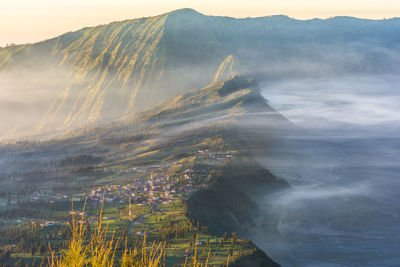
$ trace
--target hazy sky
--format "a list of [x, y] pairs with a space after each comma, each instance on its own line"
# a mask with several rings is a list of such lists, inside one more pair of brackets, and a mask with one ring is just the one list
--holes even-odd
[[252, 17], [279, 14], [285, 14], [289, 16], [304, 19], [317, 17], [323, 18], [340, 15], [345, 15], [376, 19], [400, 16], [400, 0], [394, 0], [278, 0], [179, 0], [60, 0], [0, 0], [1, 7], [0, 12], [0, 46], [10, 43], [21, 43], [38, 41], [54, 37], [65, 32], [79, 29], [86, 26], [92, 26], [119, 20], [160, 14], [172, 10], [187, 7], [195, 9], [201, 13], [215, 15], [223, 15], [237, 17]]

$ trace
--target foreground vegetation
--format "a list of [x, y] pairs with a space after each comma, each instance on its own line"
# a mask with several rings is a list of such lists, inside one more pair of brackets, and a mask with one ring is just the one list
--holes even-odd
[[[167, 257], [168, 248], [171, 248], [171, 240], [177, 241], [180, 238], [170, 239], [171, 229], [167, 230], [163, 228], [163, 237], [164, 241], [158, 242], [155, 241], [148, 243], [147, 236], [148, 235], [144, 234], [142, 243], [132, 248], [128, 247], [128, 237], [125, 238], [124, 249], [121, 250], [121, 237], [117, 237], [114, 230], [110, 232], [109, 224], [104, 225], [102, 220], [103, 210], [102, 206], [99, 220], [94, 231], [87, 233], [89, 228], [84, 225], [85, 219], [84, 215], [85, 205], [81, 217], [72, 215], [69, 225], [71, 232], [71, 237], [66, 248], [59, 253], [50, 248], [50, 252], [46, 263], [41, 262], [41, 266], [62, 267], [72, 266], [77, 267], [84, 266], [103, 267], [119, 266], [150, 267], [165, 266], [168, 264]], [[194, 248], [192, 253], [186, 253], [184, 263], [178, 264], [183, 266], [204, 267], [213, 265], [212, 260], [210, 241], [210, 237], [207, 238], [207, 246], [208, 252], [205, 258], [202, 257], [202, 249], [198, 247], [202, 244], [198, 233], [190, 247]], [[230, 258], [233, 254], [230, 250], [227, 256], [219, 266], [229, 266]], [[231, 240], [232, 245], [241, 241], [237, 237], [234, 233]], [[227, 235], [220, 242], [221, 246], [227, 238]], [[23, 263], [19, 261], [14, 264], [17, 266]], [[178, 233], [174, 228], [172, 232]]]
[[[73, 212], [74, 216], [63, 225], [55, 227], [21, 227], [19, 236], [23, 242], [14, 248], [5, 246], [5, 255], [2, 259], [2, 263], [11, 266], [142, 266], [192, 266], [193, 262], [201, 263], [210, 266], [224, 266], [254, 253], [256, 249], [249, 240], [241, 240], [235, 233], [231, 234], [226, 233], [221, 237], [209, 234], [207, 227], [192, 223], [185, 215], [185, 206], [183, 201], [178, 201], [168, 204], [161, 204], [156, 211], [136, 204], [133, 210], [133, 221], [128, 221], [128, 208], [121, 210], [121, 219], [110, 219], [106, 218], [115, 212], [115, 208], [108, 206], [102, 207], [98, 217], [100, 221], [90, 223], [87, 219], [90, 209], [79, 205], [80, 211]], [[34, 242], [35, 238], [42, 238], [43, 242], [37, 250]], [[18, 246], [23, 252], [14, 253]], [[88, 212], [83, 212], [85, 208]]]
[[52, 249], [49, 266], [56, 267], [64, 267], [71, 266], [78, 267], [82, 266], [105, 267], [117, 265], [120, 266], [154, 267], [160, 266], [165, 260], [164, 244], [160, 243], [156, 246], [154, 241], [148, 253], [145, 235], [140, 249], [137, 248], [129, 249], [126, 240], [125, 245], [125, 249], [119, 262], [116, 262], [116, 251], [120, 240], [112, 234], [111, 238], [107, 237], [108, 229], [108, 225], [104, 227], [102, 223], [102, 219], [103, 208], [100, 214], [100, 219], [97, 225], [97, 229], [89, 235], [89, 240], [85, 240], [85, 228], [83, 224], [84, 220], [84, 215], [78, 221], [73, 215], [71, 227], [72, 237], [66, 250], [57, 255]]

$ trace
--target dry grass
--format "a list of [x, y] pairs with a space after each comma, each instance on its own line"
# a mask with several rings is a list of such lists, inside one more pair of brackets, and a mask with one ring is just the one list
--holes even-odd
[[[184, 267], [208, 267], [211, 251], [211, 249], [209, 249], [207, 258], [206, 258], [205, 262], [201, 262], [199, 258], [198, 257], [197, 253], [198, 235], [197, 235], [195, 244], [194, 251], [193, 255], [191, 257], [191, 261], [192, 262], [188, 263], [188, 258], [185, 259]], [[226, 265], [226, 267], [230, 266], [229, 265], [229, 254]]]
[[[111, 238], [107, 238], [108, 225], [104, 226], [102, 222], [103, 207], [102, 206], [97, 227], [97, 228], [91, 235], [88, 243], [85, 239], [84, 214], [79, 221], [72, 215], [71, 230], [72, 236], [67, 249], [57, 256], [54, 251], [50, 248], [51, 254], [49, 261], [49, 267], [110, 267], [114, 266], [153, 267], [162, 266], [165, 246], [161, 243], [157, 245], [153, 243], [149, 253], [147, 252], [146, 237], [144, 239], [141, 249], [134, 248], [130, 250], [125, 245], [125, 250], [122, 257], [121, 262], [116, 262], [115, 255], [116, 248], [118, 247], [119, 239], [115, 240], [114, 233]], [[72, 209], [73, 212], [73, 204]]]
[[[147, 248], [146, 235], [145, 235], [141, 246], [130, 249], [127, 246], [127, 239], [125, 242], [125, 248], [120, 261], [115, 258], [116, 247], [118, 247], [119, 239], [115, 240], [113, 233], [110, 239], [107, 237], [108, 225], [104, 226], [102, 222], [103, 207], [102, 205], [97, 228], [91, 235], [89, 240], [85, 240], [84, 211], [80, 220], [73, 216], [70, 224], [72, 236], [67, 248], [60, 255], [56, 255], [50, 247], [49, 267], [111, 267], [115, 266], [128, 267], [165, 267], [166, 261], [166, 254], [165, 243], [161, 242], [157, 244], [154, 241], [151, 246]], [[198, 257], [197, 249], [198, 235], [197, 237], [193, 255], [185, 260], [184, 267], [208, 267], [211, 249], [208, 253], [208, 256], [205, 262], [201, 262]], [[83, 211], [85, 210], [86, 202], [85, 203]], [[228, 267], [229, 257], [226, 266]], [[72, 205], [72, 215], [73, 213], [73, 203]]]
[[165, 243], [159, 243], [157, 246], [154, 241], [149, 252], [148, 253], [146, 246], [146, 236], [144, 236], [143, 242], [142, 246], [141, 251], [136, 248], [129, 250], [125, 245], [125, 250], [122, 257], [120, 267], [158, 267], [164, 265], [165, 267], [165, 254], [166, 252], [165, 247]]

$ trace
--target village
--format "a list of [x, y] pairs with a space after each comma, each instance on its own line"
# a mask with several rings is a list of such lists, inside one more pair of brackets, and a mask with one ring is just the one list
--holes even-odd
[[[84, 194], [70, 195], [59, 193], [53, 194], [34, 192], [29, 201], [34, 202], [45, 202], [51, 204], [58, 202], [85, 202], [89, 205], [96, 206], [102, 205], [104, 200], [104, 205], [131, 205], [157, 207], [161, 204], [168, 204], [188, 197], [197, 190], [208, 187], [210, 180], [209, 171], [200, 169], [185, 169], [172, 176], [166, 174], [168, 170], [171, 166], [179, 166], [180, 162], [173, 162], [170, 164], [147, 166], [138, 166], [127, 168], [118, 168], [113, 170], [119, 175], [130, 175], [129, 183], [123, 184], [114, 184], [99, 186]], [[226, 160], [231, 158], [236, 151], [217, 152], [206, 150], [199, 150], [195, 153], [198, 159], [207, 161], [208, 165], [219, 165]], [[53, 220], [48, 220], [41, 223], [41, 227], [49, 227], [59, 223]], [[94, 222], [98, 220], [97, 216], [91, 216], [89, 221]], [[74, 215], [82, 215], [75, 212]], [[116, 219], [112, 217], [106, 219]]]
[[[86, 197], [89, 202], [95, 202], [100, 201], [104, 198], [105, 203], [112, 203], [114, 202], [127, 203], [131, 200], [134, 203], [148, 204], [156, 202], [169, 202], [181, 197], [186, 197], [198, 189], [207, 187], [208, 175], [206, 171], [200, 170], [186, 169], [180, 173], [170, 177], [166, 172], [171, 166], [176, 166], [182, 163], [178, 162], [172, 162], [170, 165], [166, 164], [159, 166], [137, 166], [129, 168], [119, 168], [112, 170], [119, 175], [132, 175], [133, 177], [129, 179], [130, 183], [125, 185], [117, 184], [107, 185], [92, 189], [86, 196], [78, 195], [70, 196], [61, 192], [53, 194], [42, 192], [34, 192], [28, 201], [35, 202], [45, 201], [52, 203], [59, 201], [71, 201], [73, 196], [74, 202], [85, 201]], [[208, 165], [219, 165], [228, 159], [232, 158], [236, 151], [229, 151], [219, 152], [207, 150], [199, 150], [195, 153], [199, 160], [206, 160]]]
[[[209, 181], [209, 172], [202, 170], [187, 169], [171, 177], [165, 174], [170, 166], [165, 164], [162, 166], [137, 166], [132, 168], [122, 169], [117, 169], [116, 172], [120, 174], [127, 173], [143, 174], [138, 178], [134, 178], [131, 183], [124, 185], [111, 185], [99, 188], [93, 189], [88, 196], [88, 200], [93, 201], [100, 201], [104, 198], [104, 203], [112, 203], [114, 202], [127, 203], [131, 201], [136, 204], [144, 204], [167, 203], [182, 197], [188, 197], [195, 191], [202, 188], [206, 188]], [[201, 160], [207, 160], [207, 164], [214, 165], [219, 165], [226, 160], [231, 158], [236, 151], [219, 152], [206, 150], [198, 150], [196, 156]], [[172, 165], [178, 165], [178, 162], [173, 162]], [[146, 178], [147, 173], [150, 173], [150, 177]]]
[[[164, 174], [157, 174], [151, 173], [149, 178], [143, 177], [133, 179], [131, 183], [124, 185], [110, 185], [97, 188], [92, 190], [88, 196], [88, 202], [95, 202], [104, 200], [105, 203], [113, 203], [117, 202], [122, 203], [129, 203], [129, 201], [135, 204], [150, 204], [169, 203], [180, 198], [188, 196], [198, 189], [207, 187], [207, 176], [203, 174], [201, 175], [193, 169], [185, 169], [181, 175], [171, 176]], [[199, 179], [200, 176], [204, 179]]]

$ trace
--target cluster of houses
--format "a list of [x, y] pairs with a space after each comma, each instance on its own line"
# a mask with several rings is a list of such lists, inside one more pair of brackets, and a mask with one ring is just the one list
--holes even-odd
[[133, 183], [125, 185], [111, 185], [104, 187], [93, 189], [88, 196], [88, 200], [93, 201], [101, 201], [104, 199], [105, 203], [119, 202], [122, 203], [129, 203], [129, 199], [133, 203], [150, 204], [156, 202], [170, 202], [178, 197], [177, 192], [174, 188], [174, 183], [168, 175], [155, 175], [151, 174], [149, 179], [141, 178], [137, 178], [133, 179]]
[[[71, 201], [72, 198], [69, 196], [64, 194], [58, 193], [55, 195], [49, 195], [48, 193], [44, 193], [34, 192], [30, 198], [30, 201], [33, 202], [37, 202], [46, 201], [49, 203], [53, 203], [57, 201]], [[73, 198], [74, 202], [79, 202], [83, 200], [81, 197], [75, 197]]]
[[[139, 166], [126, 169], [119, 169], [115, 172], [122, 173], [136, 173], [135, 177], [130, 184], [122, 185], [111, 185], [99, 187], [92, 190], [87, 197], [88, 202], [99, 203], [103, 201], [106, 203], [121, 203], [148, 204], [167, 203], [179, 198], [188, 196], [198, 189], [207, 187], [208, 179], [208, 175], [207, 171], [195, 171], [191, 169], [187, 169], [178, 175], [171, 177], [166, 174], [168, 169], [168, 164], [161, 166]], [[208, 150], [197, 150], [197, 156], [203, 159], [213, 162], [217, 164], [231, 158], [237, 152], [232, 150], [220, 152]], [[59, 193], [55, 195], [50, 195], [43, 193], [35, 192], [32, 196], [30, 200], [34, 202], [46, 201], [52, 203], [59, 201], [71, 201], [72, 197], [64, 194]], [[74, 202], [84, 201], [86, 197], [79, 197], [73, 196]]]
[[[187, 169], [177, 176], [172, 177], [159, 171], [156, 175], [152, 171], [149, 178], [133, 178], [132, 183], [125, 185], [111, 185], [93, 189], [88, 196], [88, 201], [96, 201], [100, 202], [104, 199], [104, 203], [112, 203], [114, 202], [127, 203], [131, 202], [137, 204], [144, 204], [167, 203], [177, 199], [182, 196], [188, 196], [198, 189], [207, 187], [205, 178], [199, 185], [194, 178], [200, 175], [191, 169]], [[139, 170], [139, 166], [134, 169]]]
[[134, 173], [138, 173], [138, 174], [142, 173], [159, 172], [165, 172], [168, 168], [168, 166], [166, 165], [160, 166], [156, 165], [154, 166], [136, 166], [131, 168], [121, 169], [115, 169], [114, 171], [119, 174]]
[[[60, 222], [57, 222], [52, 220], [50, 221], [45, 221], [41, 223], [40, 224], [41, 227], [48, 227], [53, 226], [59, 223]], [[34, 224], [34, 222], [31, 223]]]
[[[134, 173], [140, 176], [145, 176], [151, 173], [150, 178], [134, 178], [131, 184], [125, 185], [110, 185], [105, 187], [93, 189], [88, 196], [88, 201], [102, 201], [103, 197], [105, 203], [111, 203], [115, 202], [126, 203], [130, 200], [134, 203], [150, 204], [156, 201], [161, 202], [169, 202], [175, 199], [180, 195], [186, 196], [191, 194], [200, 187], [206, 187], [206, 180], [199, 184], [194, 184], [193, 177], [199, 174], [190, 169], [184, 171], [183, 175], [185, 182], [176, 186], [177, 182], [175, 178], [171, 179], [168, 175], [162, 175], [168, 170], [168, 164], [161, 166], [140, 166], [124, 169], [119, 169], [115, 170], [118, 174], [129, 173]], [[214, 162], [217, 164], [231, 158], [237, 152], [233, 150], [225, 151], [198, 150], [196, 155], [202, 158]], [[33, 202], [45, 201], [52, 203], [59, 201], [71, 201], [71, 197], [64, 194], [59, 193], [55, 195], [47, 195], [43, 193], [35, 192], [29, 200]], [[74, 202], [84, 201], [84, 198], [78, 197], [74, 197]], [[158, 173], [158, 175], [153, 175], [153, 173]]]
[[[133, 173], [142, 176], [151, 173], [150, 178], [134, 178], [133, 183], [124, 186], [118, 185], [111, 185], [103, 189], [99, 188], [92, 191], [89, 197], [93, 200], [97, 200], [100, 201], [104, 196], [104, 200], [106, 203], [117, 202], [126, 202], [130, 199], [135, 203], [150, 203], [156, 201], [170, 201], [176, 198], [177, 195], [181, 195], [185, 196], [189, 195], [199, 188], [206, 187], [206, 179], [199, 185], [198, 183], [194, 183], [193, 176], [200, 175], [193, 170], [188, 169], [183, 172], [185, 183], [179, 183], [179, 186], [176, 186], [176, 180], [171, 178], [167, 175], [153, 175], [153, 173], [165, 173], [168, 169], [168, 164], [161, 165], [149, 166], [140, 166], [124, 169], [120, 169], [114, 170], [120, 174], [129, 174]], [[232, 150], [228, 151], [213, 151], [205, 149], [207, 150], [197, 150], [197, 156], [210, 161], [216, 164], [220, 164], [226, 160], [232, 158], [236, 151]], [[180, 163], [174, 162], [175, 165]]]
[[207, 158], [207, 159], [212, 161], [214, 160], [218, 162], [222, 162], [233, 157], [233, 153], [234, 154], [237, 152], [233, 150], [227, 151], [217, 151], [203, 150], [199, 150], [197, 153], [198, 156], [201, 156]]
[[[150, 204], [157, 202], [170, 202], [179, 198], [180, 195], [187, 195], [192, 193], [199, 187], [193, 186], [193, 176], [196, 172], [190, 169], [184, 171], [182, 175], [184, 183], [179, 183], [179, 181], [176, 177], [172, 178], [165, 174], [154, 175], [151, 173], [150, 177], [133, 178], [132, 183], [125, 185], [111, 185], [99, 187], [92, 190], [87, 197], [87, 202], [102, 202], [104, 198], [104, 203], [129, 203], [130, 199], [133, 203]], [[45, 201], [49, 203], [53, 203], [59, 201], [69, 201], [73, 200], [75, 202], [85, 201], [85, 197], [71, 196], [59, 193], [55, 195], [50, 195], [47, 193], [34, 192], [30, 199], [31, 202], [40, 202]]]

